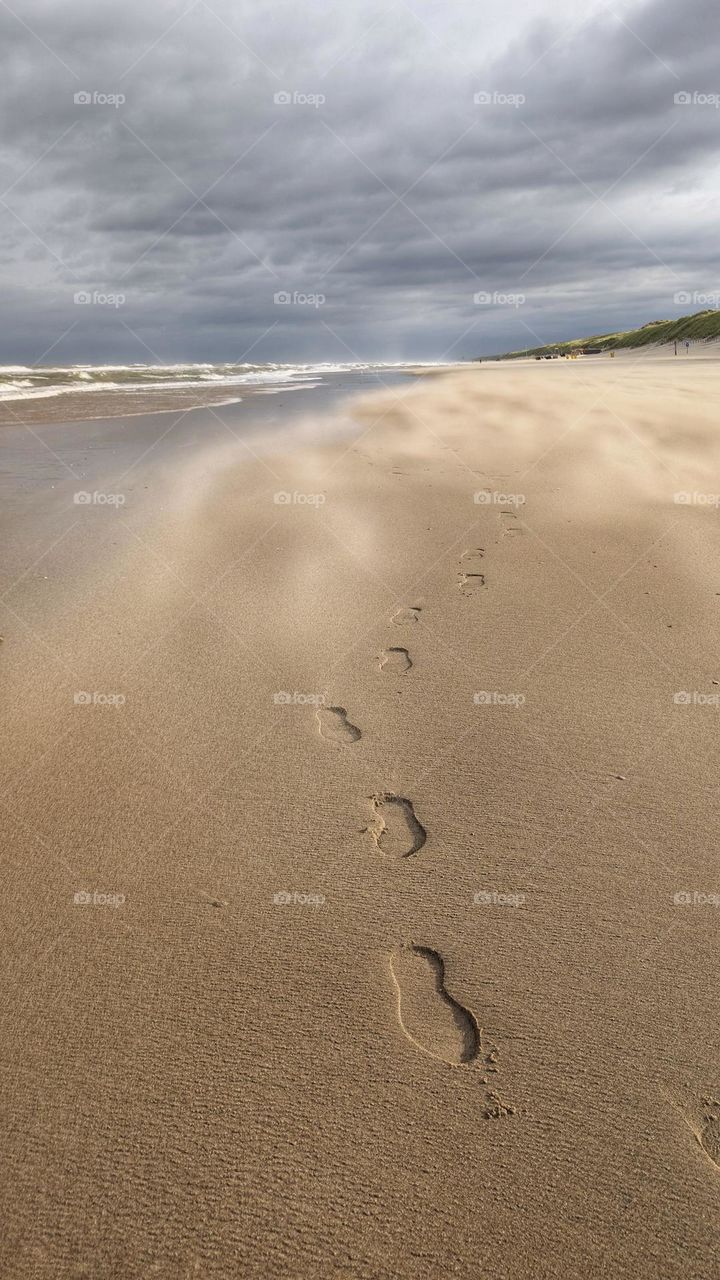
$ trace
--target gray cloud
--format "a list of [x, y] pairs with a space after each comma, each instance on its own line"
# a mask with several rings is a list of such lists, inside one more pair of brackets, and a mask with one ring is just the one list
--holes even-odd
[[[231, 1], [127, 0], [123, 8], [93, 0], [27, 0], [20, 17], [0, 7], [5, 73], [0, 89], [3, 128], [0, 179], [5, 318], [0, 358], [9, 363], [54, 360], [240, 359], [253, 342], [253, 360], [346, 359], [461, 356], [679, 313], [673, 293], [714, 287], [719, 110], [706, 103], [675, 104], [677, 92], [720, 94], [713, 53], [714, 13], [709, 0], [670, 7], [664, 1], [578, 13], [545, 0], [483, 13], [476, 4], [408, 0], [376, 5], [349, 0], [343, 7], [249, 0], [242, 13]], [[74, 303], [77, 292], [125, 296], [122, 306]], [[474, 303], [476, 293], [526, 296], [522, 306]], [[275, 303], [276, 293], [325, 296], [322, 305]], [[124, 96], [124, 103], [74, 101], [82, 93]], [[492, 98], [483, 106], [472, 99], [482, 90]]]

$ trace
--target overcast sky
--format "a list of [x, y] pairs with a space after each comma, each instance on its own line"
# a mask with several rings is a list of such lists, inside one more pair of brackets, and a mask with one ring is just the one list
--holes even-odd
[[464, 358], [695, 311], [718, 285], [718, 166], [720, 73], [716, 0], [578, 5], [560, 0], [387, 0], [62, 0], [0, 0], [2, 132], [0, 187], [3, 322], [0, 331], [0, 362]]

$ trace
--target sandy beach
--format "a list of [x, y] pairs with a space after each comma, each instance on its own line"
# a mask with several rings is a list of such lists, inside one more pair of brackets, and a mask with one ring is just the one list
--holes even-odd
[[2, 1273], [9, 1277], [203, 1277], [424, 1278], [709, 1277], [716, 1274], [720, 1202], [720, 1064], [718, 1022], [717, 740], [720, 711], [719, 362], [638, 357], [480, 366], [429, 377], [340, 387], [332, 402], [319, 392], [193, 413], [78, 422], [4, 417], [16, 449], [4, 476], [7, 547], [2, 584], [2, 796], [6, 874], [1, 909], [6, 976], [2, 1037], [4, 1161]]

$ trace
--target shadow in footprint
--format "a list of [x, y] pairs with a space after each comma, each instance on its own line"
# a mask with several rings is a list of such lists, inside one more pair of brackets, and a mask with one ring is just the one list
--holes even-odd
[[400, 608], [393, 616], [392, 621], [397, 624], [401, 625], [409, 623], [418, 623], [421, 610], [421, 606], [411, 606]]
[[361, 730], [348, 721], [346, 708], [334, 706], [336, 707], [319, 707], [316, 712], [321, 736], [341, 746], [347, 746], [361, 738]]
[[465, 591], [476, 589], [485, 585], [485, 576], [481, 568], [484, 552], [482, 548], [475, 548], [464, 552], [460, 559], [459, 582], [460, 587]]
[[391, 957], [391, 971], [398, 993], [398, 1014], [401, 1027], [410, 1041], [428, 1055], [452, 1065], [463, 1065], [472, 1062], [479, 1054], [481, 1043], [480, 1031], [474, 1015], [450, 995], [445, 986], [443, 960], [439, 953], [430, 948], [410, 943], [396, 950]]
[[716, 1166], [720, 1169], [720, 1103], [713, 1101], [709, 1104], [713, 1109], [706, 1114], [704, 1125], [698, 1136], [701, 1145], [706, 1153]]
[[223, 908], [228, 905], [227, 901], [210, 895], [203, 891], [200, 891], [199, 896], [208, 904], [214, 908]]
[[523, 535], [525, 531], [518, 522], [518, 517], [515, 512], [507, 511], [501, 511], [498, 516], [504, 535]]
[[385, 793], [371, 798], [376, 819], [370, 830], [377, 847], [386, 855], [403, 858], [413, 855], [424, 846], [428, 834], [416, 817], [412, 803], [408, 800], [391, 793]]
[[383, 651], [380, 657], [380, 669], [390, 673], [406, 673], [413, 665], [407, 649], [400, 647], [392, 647]]

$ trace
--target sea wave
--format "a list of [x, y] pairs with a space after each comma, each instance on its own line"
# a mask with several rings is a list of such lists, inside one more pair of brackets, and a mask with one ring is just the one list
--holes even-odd
[[55, 366], [0, 366], [0, 401], [40, 398], [71, 393], [89, 393], [103, 390], [151, 393], [166, 390], [253, 386], [272, 392], [292, 388], [310, 388], [321, 383], [324, 375], [346, 372], [379, 371], [407, 367], [405, 362], [370, 363], [352, 362], [323, 362], [319, 363], [216, 364], [200, 363], [157, 365], [139, 364], [94, 366], [90, 365]]

